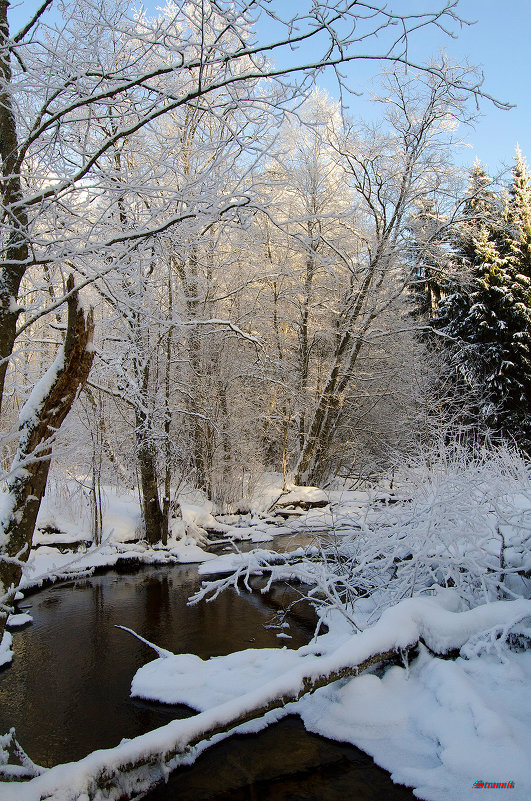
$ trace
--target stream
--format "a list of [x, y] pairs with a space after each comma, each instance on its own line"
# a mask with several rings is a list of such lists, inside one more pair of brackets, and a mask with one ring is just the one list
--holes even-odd
[[[0, 734], [15, 726], [18, 741], [36, 763], [46, 766], [79, 759], [95, 749], [115, 746], [125, 737], [130, 738], [194, 712], [184, 706], [169, 706], [129, 698], [130, 682], [137, 669], [157, 656], [148, 646], [114, 626], [124, 625], [173, 652], [190, 652], [205, 658], [247, 648], [274, 647], [299, 647], [310, 640], [314, 623], [313, 609], [302, 607], [290, 618], [289, 639], [277, 639], [278, 629], [268, 628], [278, 607], [291, 599], [278, 590], [270, 597], [246, 593], [226, 592], [214, 602], [187, 606], [187, 599], [199, 585], [196, 565], [178, 565], [165, 567], [143, 567], [132, 573], [111, 571], [85, 579], [53, 586], [23, 600], [19, 608], [32, 614], [33, 623], [14, 632], [14, 663], [0, 672]], [[227, 799], [238, 801], [279, 801], [283, 799], [317, 801], [398, 801], [415, 798], [410, 791], [392, 784], [389, 777], [358, 749], [307, 733], [298, 718], [289, 717], [255, 736], [234, 736], [207, 750], [193, 766], [175, 771], [168, 783], [145, 796], [153, 801]]]

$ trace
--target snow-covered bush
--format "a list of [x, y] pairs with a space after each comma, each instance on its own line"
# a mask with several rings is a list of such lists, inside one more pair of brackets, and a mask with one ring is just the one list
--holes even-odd
[[296, 579], [310, 588], [303, 593], [321, 607], [337, 609], [354, 627], [361, 628], [377, 619], [382, 610], [405, 598], [452, 588], [464, 609], [497, 599], [529, 597], [531, 592], [529, 544], [531, 540], [531, 465], [515, 452], [504, 447], [474, 455], [454, 447], [403, 471], [393, 498], [376, 493], [356, 515], [346, 492], [344, 502], [335, 506], [336, 528], [319, 543], [290, 555], [259, 553], [243, 555], [233, 576], [206, 584], [197, 597], [215, 593], [256, 571], [266, 572], [270, 582], [283, 578]]
[[[384, 506], [370, 517], [366, 530], [359, 536], [350, 536], [347, 548], [355, 582], [364, 593], [378, 591], [391, 602], [426, 591], [434, 585], [455, 588], [465, 605], [474, 605], [499, 598], [525, 597], [530, 591], [528, 546], [531, 539], [531, 465], [516, 452], [503, 448], [471, 455], [461, 448], [453, 448], [409, 471], [400, 485], [400, 502]], [[365, 562], [369, 570], [361, 569]]]

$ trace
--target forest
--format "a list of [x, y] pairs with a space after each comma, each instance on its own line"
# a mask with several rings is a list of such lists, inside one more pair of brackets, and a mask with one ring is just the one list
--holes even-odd
[[[293, 582], [318, 611], [314, 644], [266, 658], [255, 649], [256, 678], [248, 685], [234, 653], [210, 675], [207, 661], [195, 667], [197, 687], [167, 700], [165, 670], [187, 675], [189, 661], [157, 643], [157, 669], [134, 677], [132, 694], [197, 709], [198, 715], [142, 742], [62, 773], [33, 763], [10, 734], [0, 738], [0, 796], [10, 799], [115, 799], [139, 797], [208, 739], [292, 704], [307, 728], [357, 744], [424, 799], [474, 797], [472, 779], [491, 781], [494, 743], [476, 727], [478, 757], [470, 774], [444, 748], [443, 734], [434, 734], [443, 780], [397, 768], [396, 743], [383, 751], [336, 719], [328, 685], [354, 703], [365, 686], [369, 699], [379, 686], [407, 696], [396, 671], [413, 672], [407, 694], [437, 669], [452, 694], [465, 680], [445, 673], [451, 663], [491, 688], [503, 666], [516, 685], [508, 706], [516, 721], [499, 752], [514, 751], [506, 779], [516, 782], [511, 798], [529, 798], [531, 777], [518, 748], [530, 731], [515, 700], [530, 666], [531, 495], [531, 170], [518, 146], [510, 170], [492, 176], [479, 161], [461, 168], [455, 154], [480, 102], [503, 108], [477, 69], [451, 59], [451, 38], [462, 24], [457, 0], [434, 1], [420, 12], [406, 2], [327, 0], [282, 5], [264, 0], [176, 0], [159, 9], [137, 10], [122, 0], [45, 0], [19, 30], [10, 29], [8, 0], [0, 0], [0, 190], [2, 206], [0, 305], [1, 498], [0, 503], [0, 665], [12, 661], [18, 608], [23, 593], [127, 560], [153, 565], [202, 562], [194, 604], [251, 586], [258, 572], [268, 592], [276, 582]], [[374, 61], [367, 120], [350, 114], [347, 65]], [[448, 50], [423, 63], [415, 54], [416, 35], [432, 26], [449, 34]], [[240, 550], [237, 541], [263, 542], [302, 529], [308, 537], [297, 550]], [[221, 700], [207, 689], [240, 668], [243, 694]], [[335, 78], [334, 96], [319, 86], [323, 74]], [[220, 538], [232, 548], [227, 556], [215, 550]], [[382, 678], [370, 671], [392, 661]], [[386, 701], [373, 696], [380, 715]]]

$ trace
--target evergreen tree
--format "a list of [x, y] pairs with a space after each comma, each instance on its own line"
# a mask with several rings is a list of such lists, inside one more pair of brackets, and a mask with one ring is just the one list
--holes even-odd
[[461, 408], [454, 416], [462, 431], [476, 439], [488, 429], [484, 411], [489, 403], [485, 390], [484, 379], [480, 367], [482, 363], [480, 337], [476, 336], [478, 321], [474, 318], [486, 307], [478, 296], [477, 277], [483, 263], [483, 256], [478, 250], [478, 242], [485, 249], [488, 242], [493, 249], [501, 219], [501, 211], [496, 195], [492, 189], [492, 181], [483, 167], [477, 159], [472, 168], [468, 190], [462, 205], [462, 215], [460, 223], [454, 228], [451, 243], [451, 251], [441, 285], [441, 298], [433, 326], [444, 338], [439, 338], [438, 343], [444, 343], [453, 371], [454, 394], [462, 399]]
[[513, 366], [511, 370], [512, 376], [503, 405], [502, 422], [506, 432], [512, 435], [522, 447], [531, 453], [531, 422], [529, 418], [529, 400], [531, 396], [531, 174], [524, 158], [517, 146], [512, 178], [504, 214], [505, 223], [503, 240], [501, 249], [506, 263], [507, 280], [512, 302], [508, 327], [511, 334], [510, 346], [510, 356]]
[[529, 293], [529, 278], [531, 274], [531, 174], [518, 146], [517, 148], [514, 167], [512, 173], [513, 177], [505, 210], [506, 227], [505, 232], [505, 248], [512, 270], [524, 289]]
[[498, 435], [515, 440], [524, 450], [531, 451], [531, 427], [528, 420], [528, 400], [531, 389], [531, 319], [529, 255], [531, 240], [531, 195], [529, 174], [522, 155], [518, 154], [508, 201], [504, 210], [490, 189], [488, 177], [479, 164], [474, 165], [471, 187], [465, 205], [465, 221], [460, 230], [456, 256], [461, 280], [450, 282], [446, 288], [447, 294], [440, 304], [440, 327], [453, 341], [453, 359], [458, 373], [468, 386], [476, 388], [478, 398], [476, 426], [486, 428]]
[[498, 241], [502, 213], [499, 202], [491, 187], [493, 182], [477, 159], [472, 169], [470, 183], [466, 198], [464, 199], [462, 220], [454, 233], [451, 256], [447, 260], [445, 275], [441, 282], [441, 297], [438, 310], [436, 327], [458, 338], [461, 327], [475, 302], [472, 296], [475, 289], [474, 280], [477, 276], [477, 270], [482, 268], [484, 254], [478, 250], [477, 243], [487, 239], [493, 243]]

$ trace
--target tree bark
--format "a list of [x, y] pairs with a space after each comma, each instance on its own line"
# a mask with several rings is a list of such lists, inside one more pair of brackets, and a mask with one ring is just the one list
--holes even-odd
[[142, 407], [138, 403], [135, 414], [137, 454], [140, 476], [145, 540], [152, 545], [160, 541], [163, 535], [163, 514], [159, 497], [157, 469], [157, 456], [155, 447], [152, 440], [152, 431], [149, 418], [147, 401], [149, 381], [149, 364], [145, 363], [142, 370], [141, 389]]
[[139, 465], [144, 517], [145, 538], [148, 543], [155, 544], [162, 540], [163, 530], [163, 516], [158, 493], [158, 484], [156, 468], [156, 459], [153, 447], [146, 437], [141, 434], [137, 439], [138, 446], [137, 450]]
[[[35, 387], [19, 418], [19, 444], [12, 466], [12, 473], [7, 486], [8, 506], [4, 518], [0, 523], [0, 594], [7, 593], [12, 597], [22, 574], [22, 564], [29, 556], [35, 524], [46, 485], [52, 454], [54, 438], [89, 375], [94, 355], [91, 346], [94, 329], [92, 309], [86, 314], [79, 304], [77, 293], [73, 293], [68, 300], [68, 317], [65, 341], [54, 363]], [[0, 609], [0, 639], [5, 625], [6, 612]], [[75, 280], [70, 276], [67, 283], [67, 291], [72, 292]]]
[[306, 259], [306, 271], [304, 279], [304, 292], [303, 296], [301, 318], [298, 331], [298, 378], [299, 410], [298, 431], [299, 451], [302, 452], [304, 448], [306, 432], [306, 406], [309, 381], [309, 363], [310, 359], [309, 328], [313, 278], [316, 270], [315, 257], [312, 253]]
[[[164, 430], [164, 451], [165, 457], [164, 480], [164, 492], [162, 510], [162, 525], [161, 540], [163, 545], [167, 545], [169, 533], [169, 527], [171, 496], [172, 462], [171, 423], [172, 419], [171, 402], [171, 366], [173, 325], [169, 325], [166, 341], [166, 355], [164, 386], [165, 409]], [[173, 295], [171, 266], [168, 272], [168, 318], [171, 322], [173, 314]]]
[[356, 295], [351, 309], [346, 312], [343, 332], [339, 335], [330, 372], [317, 403], [310, 426], [304, 438], [304, 444], [295, 470], [294, 483], [299, 484], [312, 483], [322, 475], [319, 463], [325, 457], [335, 426], [340, 418], [341, 404], [341, 396], [350, 380], [370, 326], [379, 312], [377, 305], [368, 311], [365, 307], [371, 289], [386, 266], [385, 251], [381, 245], [368, 269], [362, 285]]
[[200, 289], [199, 285], [197, 249], [195, 245], [187, 262], [184, 286], [186, 294], [186, 305], [189, 319], [192, 324], [188, 338], [188, 354], [190, 365], [190, 380], [191, 384], [190, 401], [192, 436], [192, 445], [193, 449], [192, 458], [195, 474], [195, 481], [197, 488], [203, 490], [210, 499], [212, 494], [212, 463], [209, 457], [209, 439], [204, 420], [195, 414], [202, 408], [203, 378], [203, 372], [201, 348], [201, 338], [198, 330], [193, 324], [199, 317], [199, 295]]

